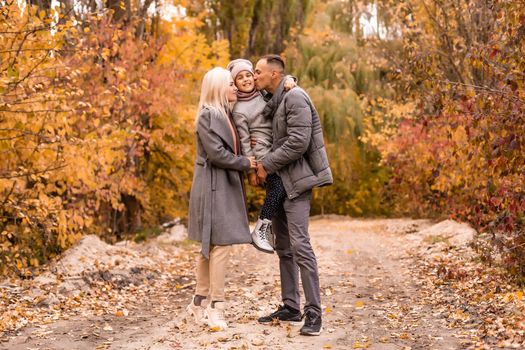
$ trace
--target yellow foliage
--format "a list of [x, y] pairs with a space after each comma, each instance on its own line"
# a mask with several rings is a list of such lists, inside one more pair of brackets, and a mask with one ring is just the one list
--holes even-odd
[[208, 43], [198, 30], [202, 20], [190, 17], [160, 22], [159, 43], [136, 40], [133, 26], [122, 28], [112, 23], [110, 18], [99, 16], [87, 17], [80, 32], [70, 19], [55, 25], [52, 33], [44, 27], [53, 20], [29, 4], [23, 14], [16, 3], [11, 2], [6, 5], [10, 11], [0, 14], [0, 33], [0, 46], [22, 49], [0, 52], [0, 155], [0, 274], [10, 271], [25, 275], [29, 266], [36, 266], [70, 246], [86, 233], [95, 233], [114, 241], [118, 235], [158, 224], [164, 218], [185, 216], [187, 212], [187, 199], [193, 171], [193, 124], [202, 75], [212, 66], [225, 66], [228, 60], [228, 44], [223, 41]]

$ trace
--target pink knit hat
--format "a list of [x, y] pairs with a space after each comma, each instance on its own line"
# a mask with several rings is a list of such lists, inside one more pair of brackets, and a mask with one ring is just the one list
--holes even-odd
[[233, 79], [235, 80], [236, 76], [242, 71], [248, 71], [254, 74], [253, 69], [253, 64], [248, 60], [240, 58], [241, 59], [236, 59], [232, 61], [228, 64], [227, 68], [231, 73]]

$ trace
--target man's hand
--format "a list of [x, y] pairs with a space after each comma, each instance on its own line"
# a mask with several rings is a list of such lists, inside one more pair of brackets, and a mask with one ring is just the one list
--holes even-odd
[[257, 168], [257, 175], [259, 182], [260, 183], [264, 183], [266, 182], [267, 174], [266, 170], [264, 168], [262, 163], [258, 163]]
[[248, 181], [251, 186], [257, 186], [258, 184], [257, 176], [256, 172], [252, 172], [248, 173]]

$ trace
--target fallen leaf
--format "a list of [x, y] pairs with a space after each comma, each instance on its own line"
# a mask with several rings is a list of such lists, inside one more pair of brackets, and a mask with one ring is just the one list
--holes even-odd
[[370, 346], [370, 342], [365, 342], [355, 341], [353, 345], [353, 348], [356, 349], [365, 349], [369, 347]]
[[360, 310], [364, 308], [364, 302], [362, 301], [356, 301], [355, 304], [355, 308], [356, 310]]
[[470, 316], [462, 310], [458, 310], [452, 314], [451, 317], [456, 320], [460, 320], [465, 321], [470, 319]]

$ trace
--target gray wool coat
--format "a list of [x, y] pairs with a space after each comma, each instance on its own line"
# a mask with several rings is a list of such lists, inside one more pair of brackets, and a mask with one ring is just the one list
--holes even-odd
[[308, 94], [301, 88], [297, 87], [287, 92], [283, 89], [284, 80], [264, 109], [263, 114], [272, 118], [273, 136], [273, 143], [271, 152], [267, 154], [263, 161], [263, 166], [268, 173], [277, 173], [282, 179], [288, 198], [292, 199], [297, 197], [304, 192], [313, 188], [333, 184], [333, 179], [324, 143], [322, 128], [318, 114]]
[[[234, 139], [228, 122], [217, 109], [205, 107], [199, 113], [196, 133], [197, 145], [197, 152], [192, 185], [190, 193], [188, 234], [190, 239], [201, 242], [201, 253], [208, 259], [210, 245], [225, 245], [251, 243], [243, 183], [242, 172], [250, 169], [250, 162], [248, 158], [234, 153]], [[236, 145], [239, 151], [239, 140]]]

